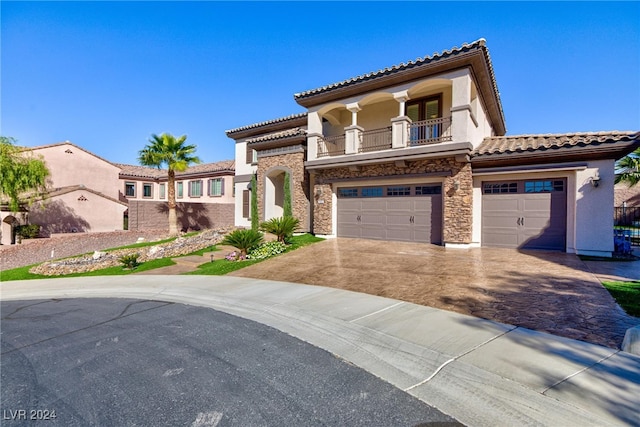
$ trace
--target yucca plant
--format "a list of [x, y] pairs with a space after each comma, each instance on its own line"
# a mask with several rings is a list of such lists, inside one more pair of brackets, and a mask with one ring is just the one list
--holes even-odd
[[122, 263], [123, 267], [124, 268], [133, 270], [134, 269], [141, 264], [138, 261], [138, 257], [141, 256], [137, 253], [133, 253], [133, 254], [124, 255], [119, 258], [118, 260]]
[[273, 218], [262, 223], [260, 227], [263, 231], [276, 235], [279, 242], [287, 243], [299, 225], [299, 219], [289, 216], [285, 216], [283, 217]]
[[245, 257], [250, 250], [260, 245], [263, 241], [263, 234], [258, 231], [250, 229], [238, 229], [226, 235], [221, 244], [232, 246], [238, 249]]

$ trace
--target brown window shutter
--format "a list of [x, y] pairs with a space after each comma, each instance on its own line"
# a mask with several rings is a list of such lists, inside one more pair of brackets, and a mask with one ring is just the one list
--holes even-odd
[[243, 190], [243, 196], [242, 194], [243, 200], [243, 218], [249, 218], [250, 216], [250, 191], [248, 190]]
[[253, 151], [251, 147], [247, 143], [246, 150], [246, 164], [251, 164], [253, 159]]
[[224, 183], [224, 178], [222, 178], [220, 179], [221, 185], [220, 183], [221, 187], [221, 194], [219, 194], [223, 196], [225, 194], [224, 187], [225, 181]]

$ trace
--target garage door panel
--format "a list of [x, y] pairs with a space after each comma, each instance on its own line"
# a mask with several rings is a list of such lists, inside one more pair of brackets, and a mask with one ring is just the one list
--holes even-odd
[[360, 237], [367, 239], [384, 240], [386, 236], [385, 228], [377, 226], [362, 226], [361, 229]]
[[386, 224], [386, 217], [383, 213], [363, 212], [361, 215], [361, 222], [363, 226], [373, 226], [384, 227]]
[[338, 214], [337, 219], [338, 235], [344, 237], [358, 237], [383, 240], [414, 241], [437, 243], [441, 243], [442, 225], [442, 203], [440, 194], [430, 194], [417, 196], [395, 196], [368, 198], [363, 197], [350, 199], [344, 198], [338, 201]]
[[399, 198], [392, 199], [387, 199], [386, 211], [390, 213], [395, 212], [411, 212], [414, 208], [414, 203], [411, 199]]
[[519, 203], [518, 199], [513, 198], [506, 196], [498, 196], [494, 195], [492, 196], [485, 196], [483, 199], [483, 210], [486, 210], [486, 212], [494, 212], [498, 213], [517, 212], [520, 210]]
[[386, 235], [386, 240], [405, 241], [414, 241], [414, 231], [407, 227], [399, 228], [394, 228], [388, 227]]
[[482, 241], [484, 246], [491, 246], [517, 248], [546, 249], [564, 250], [566, 237], [566, 184], [565, 180], [553, 179], [554, 184], [562, 180], [560, 187], [549, 185], [540, 187], [555, 190], [543, 192], [524, 192], [524, 188], [536, 188], [529, 183], [539, 184], [542, 180], [517, 181], [518, 192], [508, 192], [497, 194], [483, 194], [482, 219]]

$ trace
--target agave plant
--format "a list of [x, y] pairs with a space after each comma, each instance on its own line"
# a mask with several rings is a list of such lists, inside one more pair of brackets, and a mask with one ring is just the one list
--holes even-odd
[[263, 231], [276, 235], [279, 242], [287, 242], [290, 238], [299, 225], [299, 219], [289, 216], [285, 216], [283, 217], [273, 218], [261, 224], [260, 227]]
[[252, 249], [260, 245], [263, 241], [263, 234], [258, 231], [250, 229], [239, 229], [227, 234], [222, 242], [223, 245], [227, 245], [235, 247], [240, 251], [242, 256], [246, 257], [247, 253]]

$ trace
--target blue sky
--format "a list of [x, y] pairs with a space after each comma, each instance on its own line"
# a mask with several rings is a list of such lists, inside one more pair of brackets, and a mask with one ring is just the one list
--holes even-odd
[[112, 162], [137, 164], [137, 154], [153, 133], [187, 134], [204, 162], [234, 158], [234, 142], [225, 136], [225, 130], [304, 111], [293, 99], [294, 94], [485, 38], [491, 55], [506, 118], [508, 134], [547, 133], [640, 129], [640, 2], [584, 2], [281, 2], [1, 2], [1, 135], [16, 137], [20, 145], [37, 146], [68, 140]]

